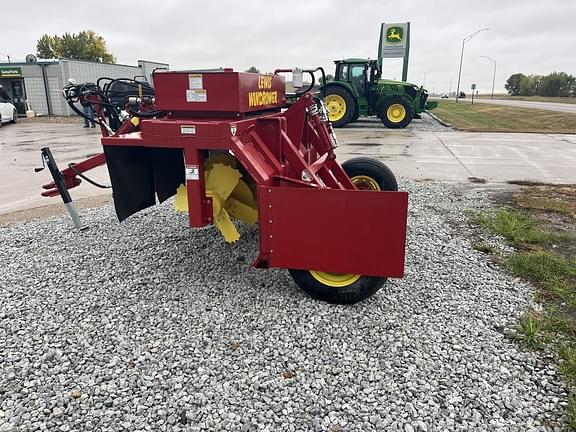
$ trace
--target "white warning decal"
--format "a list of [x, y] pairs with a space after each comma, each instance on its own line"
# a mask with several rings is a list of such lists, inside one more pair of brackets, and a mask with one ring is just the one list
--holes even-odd
[[199, 180], [199, 166], [197, 165], [186, 165], [185, 168], [185, 176], [186, 180]]

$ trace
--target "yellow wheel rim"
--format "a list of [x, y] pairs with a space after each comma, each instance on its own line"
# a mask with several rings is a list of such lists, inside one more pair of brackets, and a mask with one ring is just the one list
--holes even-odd
[[348, 286], [360, 279], [361, 275], [357, 274], [347, 274], [331, 273], [319, 271], [310, 270], [310, 273], [314, 279], [326, 286], [337, 288], [340, 288]]
[[328, 112], [328, 117], [331, 122], [337, 121], [343, 118], [346, 112], [346, 102], [342, 96], [336, 94], [332, 94], [325, 97], [325, 104], [327, 108]]
[[360, 175], [351, 177], [351, 182], [355, 185], [357, 189], [364, 190], [380, 191], [381, 189], [379, 184], [371, 177], [364, 175]]
[[387, 115], [388, 120], [394, 123], [398, 123], [405, 119], [406, 115], [406, 110], [404, 106], [402, 104], [396, 103], [397, 104], [393, 104], [388, 107], [386, 115]]

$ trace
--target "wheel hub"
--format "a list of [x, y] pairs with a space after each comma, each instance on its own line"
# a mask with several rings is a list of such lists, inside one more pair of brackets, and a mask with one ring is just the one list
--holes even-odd
[[319, 282], [327, 286], [336, 288], [340, 288], [348, 286], [360, 279], [361, 275], [357, 274], [345, 274], [333, 273], [318, 271], [310, 270], [310, 274]]
[[406, 110], [404, 106], [401, 104], [397, 103], [389, 106], [387, 110], [387, 116], [388, 120], [394, 123], [398, 123], [402, 121], [406, 116]]
[[358, 175], [350, 178], [352, 182], [356, 187], [357, 189], [361, 190], [365, 190], [380, 191], [381, 189], [377, 181], [371, 177], [364, 175]]
[[329, 121], [334, 122], [340, 120], [345, 115], [346, 111], [346, 102], [342, 96], [334, 94], [332, 94], [325, 97], [325, 104], [327, 108], [328, 112]]

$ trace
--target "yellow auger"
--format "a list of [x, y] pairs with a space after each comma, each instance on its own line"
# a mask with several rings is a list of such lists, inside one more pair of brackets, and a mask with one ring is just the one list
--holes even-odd
[[[240, 239], [239, 231], [232, 222], [230, 216], [250, 224], [255, 224], [258, 219], [258, 215], [256, 201], [253, 193], [249, 186], [242, 179], [242, 175], [238, 169], [236, 159], [226, 154], [213, 155], [205, 161], [205, 183], [206, 195], [212, 199], [213, 213], [213, 222], [220, 231], [227, 242], [232, 243]], [[186, 186], [182, 184], [177, 191], [174, 207], [176, 211], [188, 212], [188, 203]]]

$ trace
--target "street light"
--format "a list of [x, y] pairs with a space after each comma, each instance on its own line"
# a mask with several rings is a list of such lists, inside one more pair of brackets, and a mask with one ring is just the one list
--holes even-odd
[[464, 49], [464, 45], [479, 33], [483, 31], [487, 31], [491, 29], [487, 28], [483, 28], [465, 37], [462, 41], [462, 45], [460, 63], [459, 71], [458, 76], [458, 80], [456, 96], [456, 102], [458, 102], [460, 91], [461, 72], [462, 68], [463, 57]]
[[426, 79], [426, 75], [430, 72], [434, 70], [433, 68], [430, 69], [424, 72], [423, 81], [422, 87], [426, 86], [425, 85]]
[[496, 61], [490, 57], [486, 56], [480, 56], [492, 62], [494, 66], [493, 71], [493, 79], [492, 88], [491, 99], [494, 99], [494, 88], [495, 84], [496, 66]]

